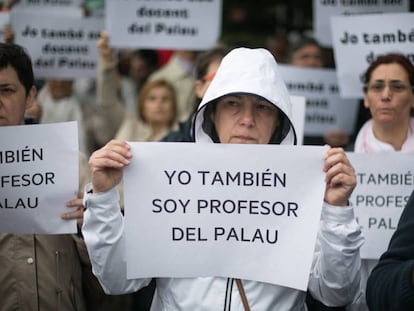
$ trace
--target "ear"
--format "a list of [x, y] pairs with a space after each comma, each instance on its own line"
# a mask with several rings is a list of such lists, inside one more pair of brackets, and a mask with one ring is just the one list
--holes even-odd
[[364, 107], [368, 109], [369, 109], [369, 102], [367, 98], [367, 95], [364, 95]]
[[203, 81], [199, 80], [196, 80], [195, 83], [195, 91], [196, 95], [198, 98], [202, 98], [204, 94], [204, 92], [203, 88], [204, 84]]
[[35, 86], [32, 86], [32, 87], [27, 95], [26, 100], [26, 109], [30, 109], [33, 104], [35, 100], [37, 92], [37, 90]]

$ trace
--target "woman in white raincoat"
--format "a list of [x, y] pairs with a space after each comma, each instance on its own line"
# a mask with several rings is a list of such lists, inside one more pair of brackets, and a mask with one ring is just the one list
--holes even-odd
[[[199, 107], [194, 124], [194, 135], [196, 142], [210, 143], [295, 144], [295, 134], [290, 118], [290, 102], [287, 90], [279, 74], [276, 62], [268, 50], [239, 48], [230, 52], [223, 60]], [[314, 297], [327, 305], [336, 306], [351, 303], [359, 294], [359, 272], [360, 266], [359, 249], [363, 241], [359, 225], [355, 221], [352, 207], [347, 206], [349, 197], [356, 183], [354, 171], [343, 150], [339, 148], [331, 148], [326, 152], [324, 168], [327, 182], [317, 243], [308, 288]], [[124, 251], [123, 218], [119, 211], [118, 202], [119, 197], [114, 187], [121, 180], [123, 166], [128, 165], [131, 155], [127, 142], [112, 141], [92, 155], [89, 162], [92, 176], [92, 183], [85, 197], [86, 210], [84, 218], [83, 234], [93, 265], [93, 270], [107, 293], [118, 294], [135, 291], [147, 285], [151, 279], [127, 280]], [[305, 292], [275, 285], [246, 280], [242, 281], [246, 299], [242, 302], [243, 290], [239, 290], [233, 279], [217, 277], [196, 278], [157, 278], [156, 283], [157, 288], [151, 310], [246, 310], [248, 304], [251, 310], [305, 310]]]

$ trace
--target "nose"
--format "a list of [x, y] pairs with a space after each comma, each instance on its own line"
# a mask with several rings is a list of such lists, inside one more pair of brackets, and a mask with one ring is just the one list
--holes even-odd
[[382, 91], [381, 92], [381, 99], [386, 101], [391, 99], [392, 93], [392, 92], [389, 85], [385, 85]]
[[253, 106], [249, 105], [245, 106], [244, 106], [241, 112], [241, 125], [248, 127], [254, 127], [256, 123], [255, 120], [256, 119]]

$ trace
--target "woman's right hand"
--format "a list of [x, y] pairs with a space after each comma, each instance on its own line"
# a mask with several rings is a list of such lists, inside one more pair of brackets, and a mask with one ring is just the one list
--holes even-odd
[[93, 152], [89, 160], [89, 165], [92, 179], [93, 191], [94, 193], [107, 191], [117, 185], [121, 181], [123, 168], [130, 163], [128, 162], [132, 156], [129, 145], [124, 141], [112, 140], [103, 147]]
[[101, 60], [107, 65], [111, 65], [114, 62], [113, 51], [109, 44], [109, 36], [107, 32], [108, 31], [103, 30], [100, 32], [100, 36], [96, 43]]

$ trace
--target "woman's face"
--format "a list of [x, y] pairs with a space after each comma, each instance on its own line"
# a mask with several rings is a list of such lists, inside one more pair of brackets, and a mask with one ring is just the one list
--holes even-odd
[[279, 123], [278, 111], [276, 107], [267, 101], [254, 95], [238, 94], [224, 96], [218, 100], [216, 110], [212, 113], [211, 118], [215, 126], [219, 139], [221, 143], [257, 144], [268, 144]]
[[372, 73], [371, 77], [368, 83], [366, 92], [364, 98], [364, 106], [370, 110], [374, 124], [385, 127], [402, 125], [407, 123], [410, 117], [410, 111], [414, 104], [414, 96], [412, 88], [410, 84], [408, 74], [402, 66], [396, 63], [379, 65]]
[[147, 123], [153, 124], [157, 124], [170, 125], [174, 117], [174, 106], [173, 95], [167, 87], [161, 86], [155, 86], [149, 91], [147, 96], [144, 102], [143, 113], [143, 117]]

